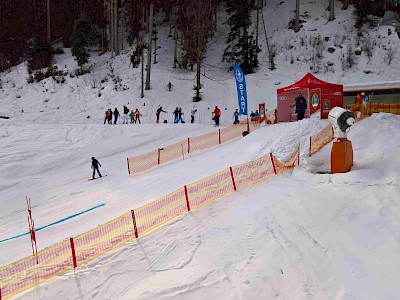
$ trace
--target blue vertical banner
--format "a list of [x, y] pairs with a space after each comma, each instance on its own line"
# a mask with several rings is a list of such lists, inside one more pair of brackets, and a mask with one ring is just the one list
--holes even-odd
[[239, 111], [241, 115], [247, 115], [248, 113], [247, 104], [247, 100], [246, 85], [244, 73], [240, 67], [234, 64], [233, 66], [236, 82], [238, 98]]

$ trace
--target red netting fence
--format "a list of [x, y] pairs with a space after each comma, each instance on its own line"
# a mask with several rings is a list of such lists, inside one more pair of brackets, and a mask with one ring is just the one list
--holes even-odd
[[234, 125], [209, 133], [195, 137], [191, 137], [171, 145], [140, 155], [133, 157], [129, 157], [127, 160], [129, 174], [134, 174], [146, 171], [159, 165], [164, 164], [179, 159], [183, 159], [188, 155], [197, 151], [206, 150], [210, 149], [219, 145], [241, 137], [243, 132], [248, 130], [251, 132], [259, 128], [259, 124], [245, 121], [246, 122]]
[[[156, 228], [166, 222], [186, 212], [233, 192], [238, 189], [251, 185], [266, 179], [277, 173], [298, 166], [299, 146], [297, 146], [290, 157], [284, 162], [280, 162], [271, 154], [247, 163], [229, 168], [199, 181], [187, 185], [157, 200], [129, 212], [90, 231], [38, 252], [38, 265], [35, 257], [31, 256], [0, 268], [0, 290], [2, 299], [6, 299], [51, 278], [81, 265], [102, 255], [107, 252]], [[171, 149], [179, 149], [179, 144], [171, 145]], [[210, 135], [210, 139], [215, 138]]]

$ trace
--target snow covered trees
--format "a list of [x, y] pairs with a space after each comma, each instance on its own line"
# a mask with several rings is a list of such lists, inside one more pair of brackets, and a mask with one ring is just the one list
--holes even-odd
[[251, 12], [255, 9], [255, 0], [247, 0], [241, 1], [229, 0], [225, 2], [227, 7], [226, 11], [230, 16], [227, 22], [231, 28], [226, 42], [228, 45], [224, 52], [222, 60], [227, 62], [234, 63], [240, 66], [245, 74], [253, 73], [255, 68], [258, 67], [258, 54], [261, 50], [256, 46], [256, 42], [252, 34], [249, 33], [251, 22]]

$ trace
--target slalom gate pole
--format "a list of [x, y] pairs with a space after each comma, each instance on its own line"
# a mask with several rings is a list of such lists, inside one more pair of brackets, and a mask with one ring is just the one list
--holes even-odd
[[221, 131], [222, 130], [218, 129], [218, 134], [219, 144], [221, 144]]
[[187, 140], [188, 142], [188, 154], [190, 154], [190, 140], [189, 136]]
[[134, 210], [131, 210], [132, 220], [133, 220], [134, 232], [136, 238], [138, 238], [138, 232], [137, 228], [136, 219], [135, 215]]
[[162, 149], [158, 148], [158, 153], [157, 164], [160, 165], [160, 156], [161, 150]]
[[312, 141], [312, 136], [310, 136], [309, 147], [309, 157], [311, 157], [311, 153]]
[[298, 144], [298, 148], [297, 159], [297, 166], [301, 165], [300, 164], [300, 144]]
[[70, 243], [72, 255], [73, 264], [74, 268], [74, 271], [77, 267], [77, 260], [76, 255], [74, 242], [73, 238], [70, 238]]
[[30, 197], [26, 196], [26, 200], [28, 209], [28, 222], [32, 248], [33, 256], [37, 257], [36, 258], [36, 263], [38, 264], [37, 248], [35, 232], [34, 222], [32, 218]]
[[189, 213], [190, 210], [190, 206], [188, 194], [187, 187], [185, 184], [184, 188], [184, 192], [185, 194], [187, 209]]
[[274, 173], [277, 174], [276, 167], [274, 162], [273, 155], [274, 154], [270, 153], [270, 157], [273, 167]]

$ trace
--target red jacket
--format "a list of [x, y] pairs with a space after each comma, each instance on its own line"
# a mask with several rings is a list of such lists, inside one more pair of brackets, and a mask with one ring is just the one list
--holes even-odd
[[221, 114], [221, 112], [219, 108], [215, 108], [213, 113], [214, 113], [215, 116], [219, 117]]

